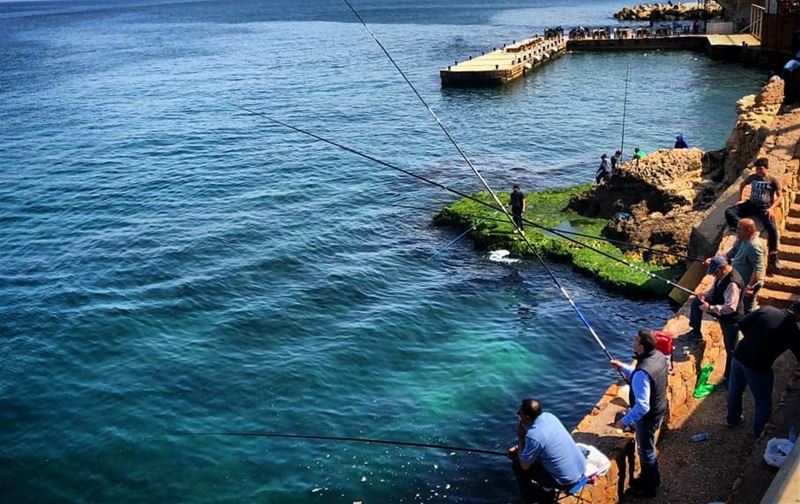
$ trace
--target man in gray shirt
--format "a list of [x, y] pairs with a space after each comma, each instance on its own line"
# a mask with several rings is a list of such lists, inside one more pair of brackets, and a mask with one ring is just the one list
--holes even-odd
[[[763, 285], [763, 275], [765, 263], [765, 257], [764, 248], [757, 234], [755, 222], [749, 218], [744, 218], [738, 222], [736, 231], [737, 239], [732, 248], [724, 254], [734, 268], [746, 283], [743, 293], [744, 297], [743, 301], [745, 315], [758, 308], [755, 301], [758, 292]], [[710, 258], [706, 261], [710, 263]]]

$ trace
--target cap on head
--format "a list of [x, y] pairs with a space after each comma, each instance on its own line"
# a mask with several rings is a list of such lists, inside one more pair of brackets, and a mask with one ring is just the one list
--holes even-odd
[[520, 186], [518, 184], [514, 184], [513, 187], [513, 189], [520, 189]]
[[759, 167], [768, 168], [769, 164], [768, 159], [763, 157], [757, 159], [754, 164], [755, 167]]
[[712, 258], [708, 266], [707, 273], [712, 275], [718, 272], [720, 268], [721, 268], [729, 263], [726, 257], [719, 255]]
[[606, 159], [608, 157], [606, 153], [605, 153], [601, 155], [601, 159]]

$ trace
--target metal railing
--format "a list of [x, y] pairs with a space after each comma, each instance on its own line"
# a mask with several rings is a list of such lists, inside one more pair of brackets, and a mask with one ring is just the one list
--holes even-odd
[[760, 41], [762, 37], [763, 19], [765, 11], [764, 7], [758, 5], [752, 4], [751, 7], [751, 11], [749, 31], [751, 35], [752, 35]]

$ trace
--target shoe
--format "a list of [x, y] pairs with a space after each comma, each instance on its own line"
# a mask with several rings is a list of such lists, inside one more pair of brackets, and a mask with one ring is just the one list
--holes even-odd
[[781, 270], [781, 264], [777, 254], [777, 253], [768, 255], [767, 276], [772, 276]]
[[744, 422], [744, 416], [742, 415], [740, 415], [739, 420], [733, 423], [730, 423], [726, 421], [726, 427], [731, 428], [733, 428], [740, 425]]
[[658, 496], [659, 486], [638, 486], [636, 487], [631, 487], [625, 492], [625, 496], [628, 497], [640, 499], [647, 499], [654, 498]]
[[679, 337], [684, 339], [688, 341], [695, 341], [695, 340], [699, 341], [703, 340], [703, 335], [699, 331], [692, 329], [691, 330], [679, 336]]

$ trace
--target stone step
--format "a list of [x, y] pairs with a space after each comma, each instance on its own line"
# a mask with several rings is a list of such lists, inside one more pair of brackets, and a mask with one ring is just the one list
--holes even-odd
[[779, 308], [786, 308], [790, 305], [792, 301], [800, 300], [800, 293], [774, 290], [766, 288], [762, 288], [758, 295], [758, 303], [761, 305], [767, 305]]
[[781, 245], [779, 248], [778, 255], [782, 262], [785, 259], [789, 261], [800, 262], [800, 246], [786, 245]]
[[764, 288], [777, 291], [780, 291], [800, 294], [800, 278], [780, 275], [776, 275], [772, 277], [767, 277]]
[[786, 220], [786, 230], [789, 231], [796, 231], [800, 232], [800, 218], [790, 217], [789, 216]]
[[800, 246], [800, 232], [794, 231], [784, 231], [781, 235], [781, 246], [789, 245], [792, 246]]
[[788, 215], [790, 217], [796, 217], [794, 218], [800, 217], [800, 206], [796, 205], [792, 205], [789, 210]]
[[[800, 262], [796, 262], [787, 260], [781, 260], [781, 270], [777, 276], [787, 277], [800, 278]], [[772, 277], [767, 277], [768, 280]]]

